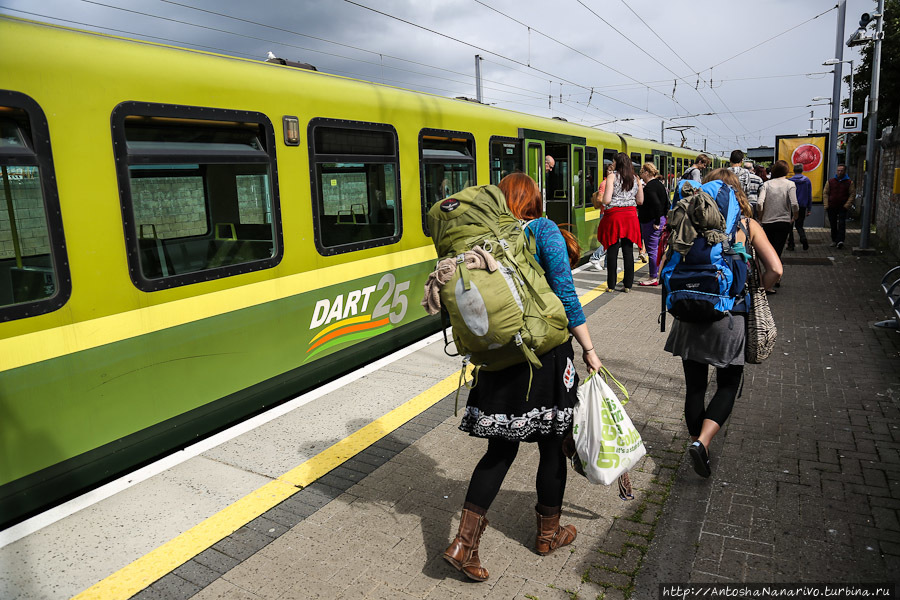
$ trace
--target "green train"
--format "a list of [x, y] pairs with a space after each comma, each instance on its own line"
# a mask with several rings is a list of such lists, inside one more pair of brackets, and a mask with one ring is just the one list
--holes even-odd
[[[548, 217], [569, 225], [587, 252], [596, 246], [597, 212], [589, 204], [604, 163], [621, 150], [638, 162], [653, 161], [671, 182], [696, 152], [567, 123], [287, 66], [194, 51], [9, 18], [0, 20], [0, 166], [3, 190], [0, 211], [0, 528], [4, 528], [437, 330], [440, 325], [419, 306], [423, 285], [436, 260], [424, 217], [430, 205], [470, 184], [496, 183], [507, 172], [523, 170], [541, 182]], [[556, 159], [554, 171], [545, 174], [544, 156]]]

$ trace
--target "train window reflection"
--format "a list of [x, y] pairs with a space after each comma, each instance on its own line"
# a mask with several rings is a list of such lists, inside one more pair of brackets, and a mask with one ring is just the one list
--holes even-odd
[[427, 213], [434, 204], [455, 193], [475, 184], [475, 146], [474, 137], [468, 133], [425, 129], [420, 132], [420, 158], [423, 230], [426, 235], [430, 235], [427, 225]]
[[[120, 143], [116, 147], [126, 149], [125, 156], [119, 156], [119, 174], [132, 279], [140, 290], [153, 291], [270, 267], [278, 263], [282, 255], [280, 219], [275, 181], [274, 138], [268, 119], [255, 113], [193, 109], [219, 118], [188, 119], [177, 117], [178, 108], [155, 109], [165, 117], [144, 113], [154, 110], [154, 106], [126, 103], [117, 108], [113, 115], [114, 135]], [[233, 121], [220, 120], [229, 116], [235, 117]]]
[[46, 132], [34, 131], [33, 126], [43, 128], [44, 120], [39, 108], [32, 100], [20, 94], [4, 91], [0, 100], [16, 102], [19, 106], [0, 105], [0, 219], [0, 322], [49, 312], [63, 306], [70, 291], [66, 257], [55, 184], [53, 179], [49, 140]]
[[342, 122], [340, 127], [325, 125], [326, 119], [315, 119], [310, 124], [310, 159], [315, 171], [313, 207], [317, 246], [321, 254], [329, 255], [392, 243], [398, 240], [401, 234], [399, 171], [396, 132], [388, 125]]

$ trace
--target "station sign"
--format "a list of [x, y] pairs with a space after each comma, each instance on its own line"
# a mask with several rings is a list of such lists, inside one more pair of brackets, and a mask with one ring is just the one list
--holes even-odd
[[839, 133], [861, 133], [862, 129], [863, 113], [842, 113], [840, 116], [840, 120]]

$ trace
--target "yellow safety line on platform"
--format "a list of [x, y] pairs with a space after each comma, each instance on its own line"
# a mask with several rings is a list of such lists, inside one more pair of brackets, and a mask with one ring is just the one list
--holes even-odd
[[[604, 282], [586, 293], [579, 298], [582, 306], [585, 306], [604, 293], [609, 291], [606, 283]], [[644, 263], [640, 261], [636, 261], [634, 270], [636, 274], [643, 266], [648, 265], [648, 263]], [[624, 272], [617, 273], [617, 282], [621, 282], [624, 277]]]
[[186, 562], [283, 501], [401, 426], [454, 391], [458, 386], [460, 373], [458, 371], [432, 387], [274, 480], [244, 497], [185, 532], [77, 595], [71, 600], [126, 600]]
[[[71, 600], [126, 600], [277, 505], [401, 426], [457, 389], [460, 375], [459, 370], [437, 384], [272, 481], [251, 493], [75, 596]], [[607, 283], [602, 283], [579, 298], [583, 307], [607, 291]], [[645, 263], [635, 262], [635, 272]], [[617, 273], [617, 281], [621, 281], [625, 273]]]

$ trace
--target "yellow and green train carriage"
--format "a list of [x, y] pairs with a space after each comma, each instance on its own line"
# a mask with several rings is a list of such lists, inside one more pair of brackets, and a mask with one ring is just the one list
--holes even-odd
[[[0, 17], [0, 163], [3, 189], [0, 207], [0, 528], [11, 524], [439, 329], [419, 305], [422, 287], [436, 260], [423, 215], [433, 203], [471, 184], [496, 183], [505, 172], [525, 170], [542, 184], [548, 217], [570, 225], [587, 252], [596, 246], [597, 214], [588, 199], [611, 152], [628, 151], [636, 162], [651, 160], [672, 177], [697, 153], [567, 123], [315, 72]], [[544, 175], [546, 154], [556, 157], [557, 168]]]

